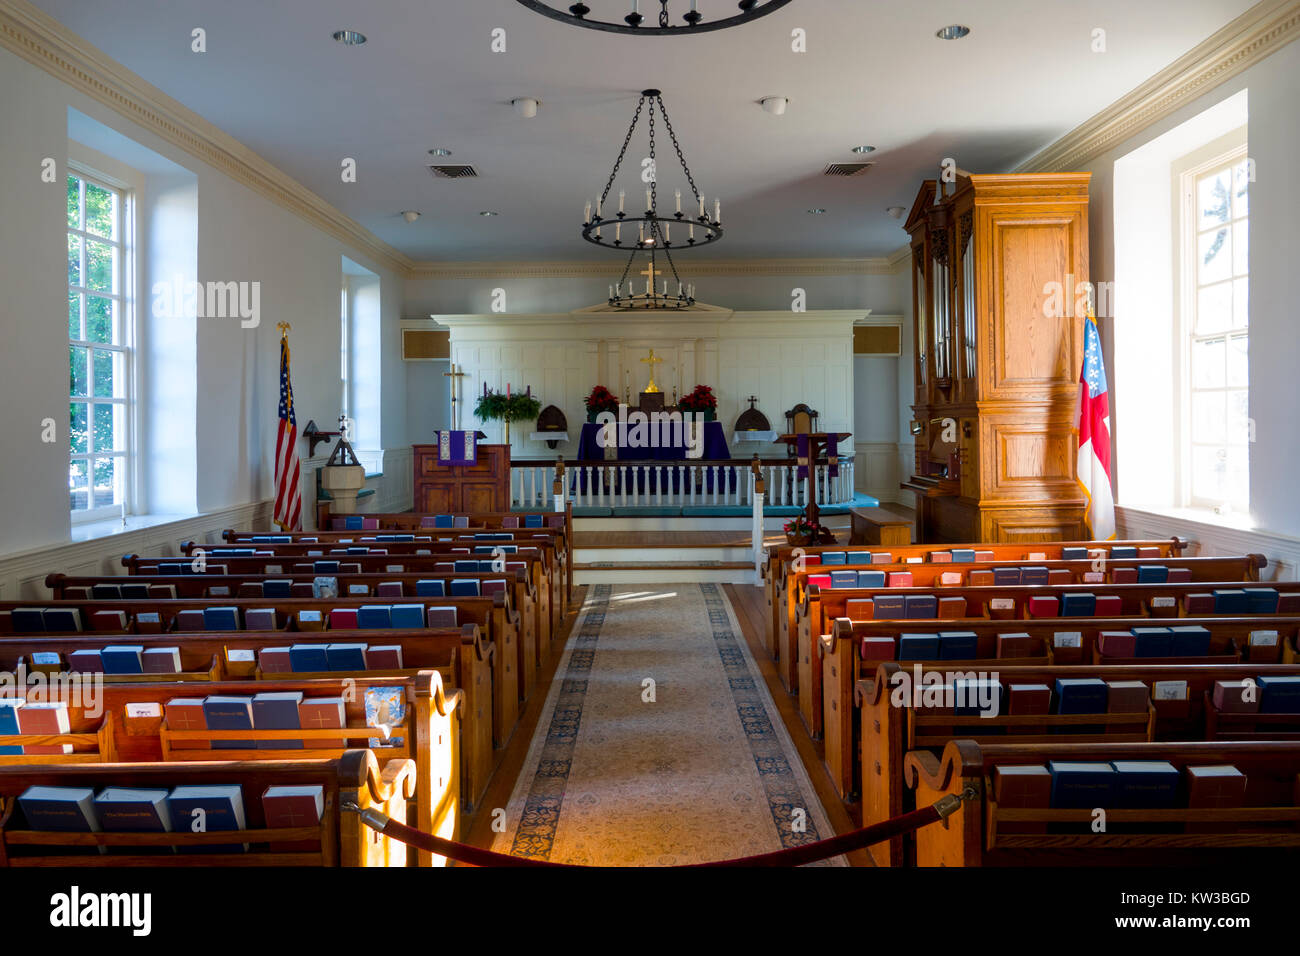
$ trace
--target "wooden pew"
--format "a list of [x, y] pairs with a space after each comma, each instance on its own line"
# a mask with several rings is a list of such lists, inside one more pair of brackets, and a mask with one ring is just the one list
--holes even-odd
[[[198, 763], [89, 764], [52, 766], [0, 766], [0, 867], [277, 866], [372, 867], [409, 865], [414, 857], [404, 845], [365, 828], [357, 813], [342, 811], [343, 804], [376, 809], [402, 821], [412, 797], [420, 798], [414, 762], [400, 757], [380, 762], [373, 751], [352, 749], [328, 760], [226, 761]], [[248, 853], [159, 853], [158, 847], [189, 847], [236, 842], [230, 832], [192, 833], [186, 828], [163, 834], [36, 832], [25, 825], [16, 801], [30, 786], [83, 787], [98, 791], [111, 786], [165, 789], [188, 785], [207, 786], [238, 783], [243, 791], [247, 829], [238, 834], [237, 842], [249, 842]], [[298, 828], [267, 828], [260, 797], [272, 785], [320, 786], [324, 793], [324, 811], [318, 825]], [[287, 850], [273, 845], [296, 842], [316, 842], [317, 849]], [[105, 846], [114, 848], [104, 855], [95, 848]]]
[[[905, 783], [914, 790], [917, 806], [928, 805], [947, 795], [972, 791], [977, 798], [964, 804], [942, 824], [927, 826], [916, 834], [916, 861], [919, 866], [1212, 865], [1289, 864], [1300, 844], [1300, 811], [1295, 787], [1300, 768], [1300, 742], [1263, 741], [1039, 744], [981, 743], [966, 739], [950, 741], [939, 758], [929, 751], [910, 752], [904, 760]], [[995, 766], [1045, 764], [1049, 761], [1168, 761], [1182, 772], [1187, 766], [1234, 765], [1248, 777], [1246, 807], [1233, 809], [1107, 810], [1108, 832], [1091, 833], [1092, 810], [1013, 810], [996, 807], [990, 781]], [[1080, 833], [1005, 833], [998, 826], [1024, 822], [1074, 823]], [[1182, 825], [1198, 827], [1194, 832], [1168, 832]], [[1224, 832], [1205, 832], [1216, 825]]]
[[[1252, 648], [1249, 662], [1242, 657], [1252, 631], [1260, 629], [1259, 619], [1248, 617], [1180, 618], [1180, 625], [1207, 627], [1211, 632], [1212, 657], [1199, 659], [1143, 658], [1118, 661], [1100, 656], [1096, 635], [1103, 630], [1126, 630], [1134, 625], [1132, 618], [1050, 619], [1039, 621], [962, 621], [953, 628], [976, 632], [979, 655], [971, 661], [941, 662], [944, 667], [1002, 670], [1008, 667], [1045, 666], [1161, 666], [1192, 664], [1221, 667], [1239, 664], [1253, 667], [1300, 663], [1296, 642], [1300, 629], [1300, 617], [1270, 618], [1266, 629], [1278, 631], [1278, 644], [1269, 655], [1264, 648]], [[833, 623], [832, 632], [816, 642], [820, 659], [825, 765], [840, 796], [848, 801], [859, 788], [861, 766], [874, 766], [874, 756], [859, 762], [860, 746], [859, 725], [854, 708], [864, 701], [863, 683], [873, 683], [880, 661], [863, 661], [858, 649], [862, 638], [934, 632], [934, 621], [881, 621], [853, 622], [840, 618]], [[1038, 641], [1038, 652], [1028, 657], [996, 658], [999, 633], [1026, 633]], [[1063, 630], [1080, 633], [1079, 659], [1075, 665], [1057, 663], [1051, 644], [1054, 633]], [[874, 721], [868, 725], [877, 733], [880, 729]], [[910, 661], [898, 666], [912, 666]]]
[[[1082, 666], [1003, 666], [1007, 661], [947, 662], [916, 664], [882, 663], [871, 677], [857, 682], [856, 695], [860, 708], [860, 778], [863, 825], [879, 822], [912, 809], [902, 775], [905, 754], [924, 749], [939, 751], [953, 738], [969, 738], [977, 741], [1031, 743], [1205, 739], [1208, 713], [1203, 700], [1216, 681], [1255, 678], [1262, 674], [1300, 676], [1300, 665], [1253, 665], [1157, 664]], [[955, 717], [948, 711], [931, 709], [905, 693], [908, 686], [930, 674], [978, 673], [989, 676], [1005, 686], [1014, 683], [1046, 683], [1050, 688], [1056, 679], [1096, 678], [1108, 681], [1141, 681], [1151, 687], [1158, 681], [1179, 681], [1187, 684], [1187, 698], [1180, 700], [1148, 700], [1147, 709], [1139, 714], [1108, 714], [975, 717]], [[903, 836], [870, 849], [877, 866], [897, 866], [911, 861], [913, 844]]]
[[[397, 689], [405, 700], [406, 720], [391, 736], [403, 739], [400, 746], [382, 748], [382, 756], [413, 760], [417, 794], [415, 816], [422, 833], [456, 833], [460, 802], [460, 692], [445, 690], [438, 671], [421, 671], [410, 677], [385, 677], [366, 674], [284, 675], [285, 679], [260, 681], [253, 687], [246, 681], [214, 682], [201, 685], [202, 696], [299, 691], [308, 697], [343, 697], [348, 726], [344, 728], [305, 728], [292, 730], [182, 731], [167, 727], [163, 714], [164, 704], [175, 697], [198, 696], [191, 685], [161, 681], [125, 684], [105, 683], [94, 701], [73, 693], [54, 697], [67, 703], [72, 729], [104, 725], [112, 735], [112, 752], [100, 751], [90, 762], [125, 761], [243, 761], [314, 760], [337, 758], [354, 742], [382, 738], [382, 732], [367, 724], [365, 697], [367, 690]], [[335, 747], [271, 749], [257, 744], [307, 739], [337, 742]], [[255, 746], [243, 749], [195, 749], [195, 741], [222, 740], [252, 741]], [[21, 766], [38, 762], [28, 754], [0, 757], [4, 765]], [[23, 737], [0, 737], [0, 743], [27, 743]], [[426, 854], [425, 866], [433, 859]]]

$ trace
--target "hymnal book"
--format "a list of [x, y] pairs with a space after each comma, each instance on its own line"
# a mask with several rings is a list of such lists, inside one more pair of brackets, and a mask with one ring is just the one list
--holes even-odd
[[367, 669], [366, 643], [332, 643], [326, 646], [326, 657], [329, 671], [358, 671]]
[[[479, 592], [479, 585], [477, 579], [453, 579], [450, 583], [449, 591], [451, 596], [478, 596]], [[829, 578], [827, 575], [826, 586], [829, 586]], [[811, 576], [808, 582], [812, 583], [813, 579]]]
[[871, 558], [871, 564], [888, 564], [893, 563], [893, 558], [891, 553], [887, 552], [873, 552]]
[[382, 741], [376, 738], [369, 738], [370, 748], [396, 747], [403, 746], [404, 738], [395, 736], [391, 733], [392, 728], [403, 726], [405, 719], [405, 701], [403, 687], [370, 687], [365, 690], [364, 703], [366, 718], [366, 725], [372, 727], [385, 726], [391, 729], [388, 738]]
[[1168, 579], [1168, 568], [1163, 565], [1140, 565], [1137, 569], [1137, 583], [1158, 584], [1167, 583]]
[[[66, 702], [35, 702], [28, 700], [22, 706], [17, 708], [17, 718], [20, 733], [24, 735], [48, 735], [69, 734], [70, 727], [68, 706]], [[38, 745], [26, 744], [23, 749], [25, 755], [48, 754], [71, 754], [74, 747], [70, 744]]]
[[[329, 576], [316, 576], [312, 583], [312, 598], [321, 599], [336, 598], [339, 594], [339, 586], [337, 577]], [[337, 562], [328, 562], [334, 565], [337, 572]]]
[[1098, 678], [1057, 678], [1055, 688], [1057, 703], [1057, 713], [1063, 715], [1088, 714], [1107, 713], [1107, 697], [1108, 689], [1105, 681]]
[[849, 565], [868, 565], [872, 563], [872, 556], [870, 552], [864, 551], [849, 551], [846, 556], [846, 563]]
[[91, 591], [93, 599], [98, 600], [116, 600], [122, 597], [119, 584], [100, 583], [92, 585]]
[[444, 581], [440, 580], [418, 580], [416, 583], [416, 596], [421, 597], [445, 597]]
[[833, 588], [851, 588], [857, 586], [858, 575], [858, 571], [835, 571], [831, 573], [831, 583]]
[[1041, 652], [1041, 645], [1038, 639], [1027, 633], [1001, 633], [997, 635], [996, 652], [996, 657], [1002, 659], [1025, 658], [1039, 656]]
[[[1045, 765], [994, 765], [993, 773], [994, 799], [1000, 809], [1048, 809], [1051, 803], [1052, 777]], [[1047, 823], [1022, 822], [1006, 823], [998, 821], [997, 830], [1003, 833], [1047, 833]]]
[[403, 584], [399, 581], [392, 581], [388, 582], [381, 582], [377, 585], [376, 592], [376, 597], [387, 598], [400, 597], [404, 596]]
[[905, 595], [904, 600], [904, 609], [903, 616], [907, 619], [934, 619], [937, 615], [938, 602], [934, 595]]
[[[1189, 766], [1185, 767], [1188, 803], [1189, 809], [1234, 809], [1244, 806], [1247, 786], [1247, 777], [1233, 765], [1210, 765], [1206, 766]], [[1187, 829], [1214, 829], [1212, 824], [1189, 824]]]
[[1094, 614], [1099, 617], [1115, 617], [1122, 616], [1122, 598], [1116, 595], [1103, 595], [1095, 597]]
[[876, 570], [863, 570], [857, 572], [857, 582], [856, 586], [862, 588], [882, 588], [886, 586], [886, 578], [884, 572]]
[[[996, 620], [1010, 620], [1016, 618], [1016, 604], [1013, 598], [993, 598], [988, 602], [989, 618]], [[1038, 599], [1030, 598], [1031, 602]]]
[[[210, 695], [204, 699], [203, 709], [207, 730], [253, 730], [252, 704], [254, 699], [250, 696], [220, 695]], [[212, 740], [212, 749], [255, 749], [255, 743], [250, 740], [227, 740]]]
[[369, 668], [379, 670], [395, 670], [403, 668], [402, 647], [398, 645], [375, 645], [368, 648], [366, 652], [366, 660]]
[[203, 611], [199, 609], [187, 609], [178, 611], [175, 617], [178, 631], [195, 632], [205, 630], [205, 625]]
[[[172, 827], [167, 790], [114, 787], [107, 787], [94, 797], [93, 805], [101, 830], [109, 832], [159, 833], [172, 831]], [[169, 854], [174, 852], [174, 847], [111, 847], [108, 852], [135, 854]]]
[[972, 549], [951, 549], [951, 560], [955, 563], [971, 563], [975, 561], [975, 551]]
[[1098, 637], [1098, 645], [1101, 655], [1105, 657], [1126, 659], [1135, 657], [1136, 638], [1131, 631], [1100, 631]]
[[112, 645], [103, 647], [100, 654], [105, 674], [112, 674], [123, 675], [144, 673], [142, 658], [144, 647], [140, 645]]
[[[298, 691], [290, 692], [265, 692], [256, 694], [252, 700], [253, 727], [259, 730], [280, 730], [301, 729], [299, 713], [299, 706], [303, 698], [303, 693]], [[303, 742], [299, 739], [278, 739], [270, 740], [258, 739], [255, 748], [267, 750], [290, 749], [303, 749]]]
[[1158, 559], [1162, 557], [1161, 550], [1158, 546], [1142, 546], [1137, 548], [1136, 553], [1136, 557], [1140, 559]]
[[1253, 679], [1241, 679], [1239, 680], [1215, 680], [1212, 692], [1212, 699], [1216, 710], [1225, 713], [1258, 713], [1260, 709], [1260, 698], [1258, 686]]
[[873, 619], [874, 611], [874, 602], [870, 599], [848, 599], [846, 603], [846, 616], [853, 621], [865, 621]]
[[277, 629], [276, 612], [274, 608], [250, 608], [245, 611], [245, 630], [251, 630], [264, 631]]
[[939, 634], [900, 634], [898, 654], [898, 661], [930, 661], [937, 660], [939, 656]]
[[[474, 572], [478, 570], [478, 559], [472, 560], [456, 560], [453, 564], [453, 572]], [[490, 548], [487, 553], [492, 553]]]
[[295, 644], [290, 647], [290, 661], [293, 672], [306, 673], [324, 672], [329, 670], [326, 648], [327, 644]]
[[1173, 644], [1173, 636], [1168, 627], [1135, 627], [1130, 630], [1134, 636], [1134, 657], [1162, 657], [1171, 655]]
[[1150, 688], [1141, 680], [1107, 680], [1107, 713], [1145, 713], [1149, 711]]
[[120, 585], [121, 595], [123, 599], [147, 599], [151, 597], [149, 584], [144, 583], [132, 583]]
[[425, 626], [424, 606], [420, 604], [397, 604], [392, 606], [390, 614], [391, 622], [390, 626], [395, 629], [419, 629]]
[[1093, 809], [1113, 806], [1117, 773], [1109, 763], [1049, 761], [1048, 768], [1051, 775], [1051, 806], [1058, 809]]
[[1207, 593], [1188, 593], [1184, 598], [1183, 602], [1186, 616], [1204, 616], [1216, 613], [1214, 595]]
[[953, 559], [952, 552], [932, 551], [929, 555], [929, 559], [931, 563], [951, 563]]
[[941, 619], [952, 620], [963, 618], [967, 616], [967, 604], [965, 598], [953, 596], [949, 597], [939, 596], [937, 606], [937, 617]]
[[1017, 586], [1021, 584], [1021, 569], [1014, 567], [1000, 567], [993, 569], [993, 582], [995, 586]]
[[905, 615], [904, 597], [900, 595], [879, 594], [873, 598], [873, 614], [875, 619], [882, 620], [894, 620], [903, 619]]
[[104, 667], [99, 649], [80, 649], [69, 653], [68, 658], [69, 669], [75, 673], [104, 673]]
[[1190, 568], [1168, 568], [1167, 583], [1190, 583], [1192, 580], [1192, 573]]
[[30, 653], [28, 661], [28, 670], [33, 673], [41, 673], [47, 675], [54, 675], [63, 672], [63, 661], [60, 652], [44, 651], [38, 651]]
[[392, 627], [391, 618], [391, 608], [387, 605], [362, 605], [357, 612], [357, 627], [363, 629], [387, 629]]
[[1073, 573], [1070, 569], [1055, 568], [1048, 571], [1048, 585], [1055, 586], [1068, 585], [1072, 583], [1073, 579]]
[[976, 633], [972, 631], [948, 631], [938, 633], [938, 660], [972, 660], [978, 657], [978, 639]]
[[238, 607], [230, 606], [207, 607], [203, 610], [204, 628], [211, 631], [231, 631], [239, 629]]
[[995, 552], [991, 550], [985, 550], [977, 549], [974, 553], [974, 561], [979, 562], [991, 562], [996, 560]]
[[137, 633], [146, 634], [162, 633], [163, 629], [159, 612], [142, 612], [136, 612], [135, 619]]
[[1300, 676], [1259, 676], [1256, 681], [1259, 687], [1260, 713], [1271, 714], [1300, 714]]
[[1060, 603], [1056, 597], [1043, 595], [1045, 596], [1031, 596], [1028, 601], [1028, 613], [1031, 618], [1051, 618], [1060, 616]]
[[[1004, 713], [1003, 702], [1004, 688], [997, 679], [981, 678], [973, 679], [959, 678], [953, 681], [955, 706], [954, 713], [958, 716], [978, 716], [992, 718]], [[980, 731], [987, 734], [990, 729], [984, 728]]]
[[262, 582], [262, 596], [268, 598], [286, 598], [290, 596], [293, 581], [289, 579], [267, 579]]
[[[91, 618], [94, 630], [111, 632], [127, 630], [127, 613], [122, 610], [96, 610], [91, 613]], [[18, 630], [17, 617], [17, 611], [15, 611], [15, 630]]]
[[359, 619], [358, 610], [354, 608], [334, 608], [329, 613], [329, 630], [350, 630], [359, 628]]
[[1060, 615], [1066, 617], [1092, 616], [1095, 610], [1096, 596], [1091, 593], [1070, 592], [1063, 595], [1060, 604]]
[[[324, 809], [323, 788], [319, 785], [272, 785], [265, 790], [262, 797], [262, 804], [266, 827], [270, 829], [286, 828], [291, 829], [319, 825]], [[318, 840], [271, 843], [269, 847], [272, 852], [313, 852], [321, 848]]]
[[1280, 593], [1276, 613], [1292, 615], [1300, 613], [1300, 593], [1292, 592], [1281, 594]]
[[942, 586], [961, 586], [963, 578], [962, 573], [958, 571], [945, 571], [940, 573], [939, 578], [939, 584]]
[[157, 573], [163, 575], [178, 575], [184, 573], [184, 568], [190, 567], [188, 562], [159, 562]]
[[846, 565], [846, 552], [822, 551], [822, 561], [823, 565]]
[[[506, 594], [507, 588], [507, 581], [500, 579], [489, 579], [481, 582], [481, 595], [488, 596], [498, 593]], [[422, 615], [423, 609], [422, 605], [410, 605], [410, 607], [419, 607]], [[396, 608], [399, 606], [395, 606], [395, 615], [394, 613], [395, 626], [399, 626], [396, 622]]]
[[[238, 783], [206, 786], [177, 786], [167, 799], [174, 829], [181, 832], [216, 832], [246, 830], [242, 792]], [[178, 848], [180, 852], [208, 854], [246, 852], [249, 846], [245, 844], [212, 845]]]
[[993, 585], [993, 572], [988, 570], [981, 569], [970, 571], [967, 576], [968, 586], [975, 587], [985, 587]]
[[458, 627], [457, 618], [457, 609], [453, 606], [431, 606], [426, 610], [427, 627], [432, 628]]
[[71, 832], [100, 832], [99, 820], [94, 808], [94, 792], [91, 788], [44, 786], [30, 786], [18, 797], [17, 803], [29, 828], [38, 831]]
[[[1006, 714], [1016, 716], [1047, 715], [1051, 713], [1052, 692], [1048, 685], [1041, 683], [1012, 683], [1007, 685], [1006, 698]], [[1008, 727], [1008, 735], [1036, 735], [1042, 733], [1042, 727], [1030, 726]]]
[[860, 655], [863, 660], [894, 660], [896, 656], [896, 643], [894, 638], [889, 636], [870, 636], [861, 638], [860, 647]]
[[[1248, 613], [1256, 613], [1269, 614], [1276, 613], [1280, 596], [1277, 589], [1252, 587], [1243, 589], [1246, 596], [1247, 607]], [[52, 630], [49, 624], [49, 617], [47, 611], [46, 620], [47, 630]]]
[[83, 631], [80, 610], [76, 608], [47, 608], [43, 613], [44, 631], [54, 633]]
[[[299, 703], [299, 718], [301, 728], [308, 729], [341, 728], [346, 726], [345, 705], [342, 697], [306, 697]], [[343, 749], [349, 744], [341, 738], [319, 738], [303, 740], [306, 749]]]
[[911, 571], [900, 571], [898, 572], [889, 572], [887, 576], [887, 587], [892, 588], [909, 588], [913, 586], [913, 576]]
[[1136, 546], [1112, 546], [1110, 550], [1110, 556], [1112, 560], [1127, 559], [1135, 559], [1139, 557]]
[[1212, 592], [1214, 601], [1214, 614], [1245, 614], [1250, 612], [1247, 594], [1243, 589], [1216, 589]]
[[182, 672], [181, 653], [179, 647], [174, 646], [168, 647], [153, 647], [145, 648], [140, 655], [140, 659], [143, 673], [156, 674], [173, 674]]
[[290, 646], [264, 647], [258, 654], [258, 662], [263, 673], [289, 673], [293, 671]]
[[297, 630], [302, 631], [320, 631], [324, 630], [324, 623], [322, 612], [318, 610], [300, 610], [297, 614]]
[[1209, 630], [1202, 626], [1175, 626], [1170, 628], [1172, 638], [1171, 643], [1172, 655], [1176, 657], [1201, 657], [1208, 656], [1211, 651], [1211, 635]]
[[1045, 567], [1024, 567], [1019, 569], [1019, 582], [1012, 582], [1027, 586], [1044, 586], [1048, 584], [1049, 577], [1049, 569]]
[[1173, 807], [1177, 799], [1180, 777], [1179, 770], [1166, 761], [1113, 761], [1112, 765], [1116, 772], [1114, 798], [1114, 807], [1126, 809], [1156, 809]]
[[[0, 736], [19, 735], [20, 731], [16, 712], [23, 704], [22, 700], [10, 698], [0, 698]], [[20, 745], [9, 744], [0, 746], [0, 755], [20, 755], [24, 751]]]

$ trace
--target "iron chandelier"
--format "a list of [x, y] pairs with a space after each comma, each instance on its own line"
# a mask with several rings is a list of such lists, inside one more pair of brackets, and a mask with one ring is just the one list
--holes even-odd
[[[657, 0], [661, 8], [658, 15], [658, 26], [646, 26], [646, 17], [640, 12], [641, 0], [623, 0], [621, 5], [625, 8], [630, 4], [632, 11], [623, 17], [621, 22], [588, 18], [591, 8], [581, 1], [569, 5], [566, 12], [555, 5], [537, 0], [517, 0], [523, 5], [543, 15], [562, 22], [606, 32], [636, 35], [680, 35], [720, 30], [750, 22], [786, 6], [792, 0], [741, 0], [737, 3], [740, 13], [718, 20], [706, 21], [697, 9], [697, 0], [689, 0], [689, 9], [681, 15], [682, 24], [674, 25], [669, 10], [670, 0]], [[604, 8], [619, 6], [618, 0], [596, 0]], [[652, 7], [655, 0], [644, 0], [647, 6]], [[686, 0], [677, 1], [678, 8], [686, 5]]]

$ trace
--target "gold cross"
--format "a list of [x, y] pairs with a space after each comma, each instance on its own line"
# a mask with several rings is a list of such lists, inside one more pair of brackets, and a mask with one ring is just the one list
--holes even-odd
[[654, 264], [652, 262], [647, 265], [647, 269], [637, 273], [640, 275], [646, 276], [649, 282], [663, 274], [663, 271], [654, 269]]
[[653, 377], [654, 371], [654, 364], [663, 363], [665, 360], [655, 355], [652, 347], [648, 357], [639, 360], [641, 363], [648, 364], [650, 372], [650, 379], [648, 384], [644, 391], [647, 393], [657, 393], [661, 391], [656, 384]]

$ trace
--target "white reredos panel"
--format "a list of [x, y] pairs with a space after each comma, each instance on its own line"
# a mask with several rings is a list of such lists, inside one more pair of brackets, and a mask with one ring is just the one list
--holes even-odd
[[819, 412], [823, 430], [853, 432], [854, 407], [853, 325], [866, 319], [870, 310], [780, 311], [737, 311], [698, 303], [691, 309], [618, 311], [602, 305], [560, 314], [518, 314], [432, 315], [429, 320], [404, 320], [404, 327], [448, 327], [451, 359], [462, 370], [460, 428], [480, 427], [492, 442], [502, 441], [503, 429], [499, 423], [479, 423], [473, 416], [473, 404], [484, 388], [515, 391], [530, 387], [543, 406], [554, 404], [566, 414], [571, 440], [552, 450], [528, 437], [532, 427], [511, 427], [511, 442], [515, 458], [574, 456], [581, 424], [586, 421], [584, 399], [594, 385], [603, 384], [635, 406], [650, 377], [645, 359], [651, 350], [664, 361], [655, 365], [654, 378], [668, 402], [699, 385], [711, 385], [718, 399], [717, 420], [723, 424], [733, 457], [774, 454], [774, 446], [732, 442], [732, 428], [751, 394], [776, 431], [785, 429], [784, 411], [803, 401]]

